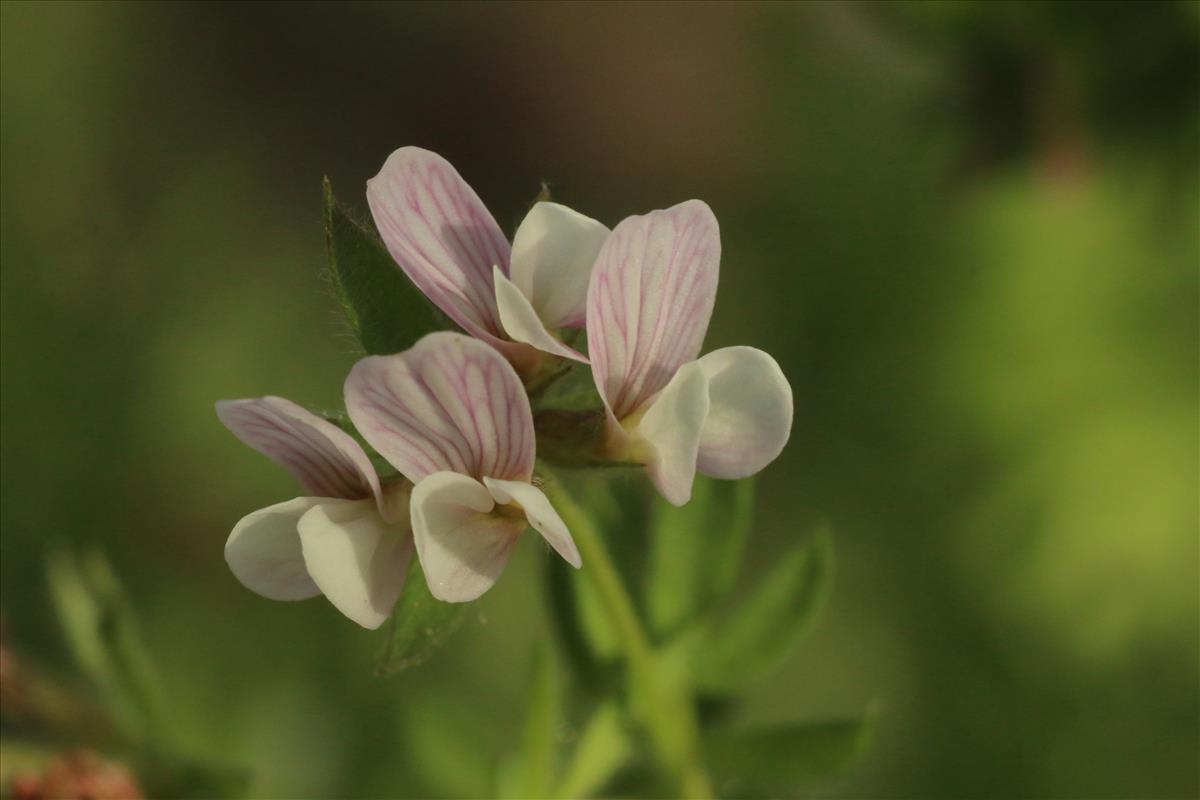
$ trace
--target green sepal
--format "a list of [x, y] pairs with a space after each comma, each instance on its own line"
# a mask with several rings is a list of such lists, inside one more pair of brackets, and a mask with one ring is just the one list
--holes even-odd
[[350, 327], [368, 354], [389, 354], [405, 350], [426, 333], [449, 327], [430, 306], [424, 297], [399, 268], [375, 233], [371, 229], [355, 220], [335, 198], [329, 180], [325, 179], [323, 186], [325, 230], [332, 286]]
[[434, 598], [430, 592], [417, 558], [414, 554], [410, 562], [404, 588], [389, 621], [384, 627], [385, 639], [377, 657], [375, 671], [378, 676], [386, 677], [424, 662], [460, 628], [464, 620], [468, 603], [449, 603]]
[[714, 628], [704, 647], [697, 649], [694, 678], [701, 693], [726, 693], [735, 690], [749, 679], [781, 660], [808, 631], [830, 593], [834, 566], [833, 539], [823, 525], [809, 540], [793, 549], [775, 566], [743, 602], [729, 611]]

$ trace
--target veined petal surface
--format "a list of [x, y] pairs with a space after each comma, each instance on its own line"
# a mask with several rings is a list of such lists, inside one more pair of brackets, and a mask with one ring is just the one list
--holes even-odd
[[452, 332], [435, 332], [424, 337], [406, 352], [389, 356], [370, 356], [356, 363], [345, 382], [345, 401], [348, 413], [362, 436], [414, 485], [435, 472], [450, 471], [478, 478], [488, 475], [505, 479], [528, 480], [532, 473], [534, 458], [534, 432], [530, 406], [522, 384], [513, 368], [497, 351], [477, 340]]
[[310, 494], [323, 497], [354, 499], [380, 494], [380, 486], [377, 474], [363, 449], [349, 434], [293, 402], [281, 397], [267, 397], [217, 402], [216, 411], [221, 422], [242, 441], [288, 470]]
[[440, 472], [430, 475], [415, 486], [412, 496], [412, 524], [417, 553], [433, 597], [449, 602], [466, 602], [476, 599], [493, 586], [502, 572], [524, 526], [524, 520], [491, 515], [496, 503], [487, 488], [479, 480], [451, 472]]
[[509, 337], [516, 341], [526, 343], [539, 350], [562, 357], [586, 363], [587, 358], [552, 335], [524, 294], [512, 281], [495, 268], [494, 279], [496, 290], [496, 299], [503, 328]]
[[710, 411], [708, 379], [698, 362], [689, 362], [679, 369], [663, 391], [652, 401], [637, 426], [636, 432], [653, 450], [646, 464], [649, 477], [662, 496], [675, 506], [683, 506], [690, 499], [704, 423]]
[[303, 559], [297, 525], [303, 515], [320, 502], [320, 498], [303, 497], [276, 504], [249, 514], [236, 524], [225, 545], [225, 557], [235, 577], [248, 589], [268, 599], [286, 601], [307, 599], [321, 593], [309, 575]]
[[577, 569], [581, 567], [581, 557], [565, 523], [540, 489], [527, 482], [502, 480], [486, 477], [482, 480], [496, 503], [505, 505], [515, 503], [521, 506], [529, 523], [561, 557]]
[[415, 285], [439, 308], [471, 334], [496, 344], [502, 337], [491, 278], [493, 265], [509, 274], [510, 246], [499, 226], [475, 192], [447, 160], [433, 152], [415, 147], [404, 147], [392, 152], [378, 174], [367, 182], [367, 199], [377, 228], [390, 254]]
[[406, 527], [385, 524], [373, 505], [365, 501], [347, 501], [327, 500], [317, 504], [300, 518], [298, 529], [305, 565], [314, 583], [331, 603], [348, 618], [368, 629], [378, 628], [389, 616], [402, 589], [413, 548], [412, 538]]
[[582, 327], [586, 317], [586, 305], [589, 279], [599, 251], [609, 234], [609, 229], [601, 223], [560, 204], [549, 202], [538, 202], [532, 208], [517, 229], [513, 240], [510, 276], [513, 282], [529, 301], [547, 328]]
[[755, 348], [742, 346], [718, 349], [696, 361], [708, 379], [710, 409], [703, 425], [698, 456], [699, 472], [721, 479], [738, 479], [757, 473], [778, 456], [789, 438], [793, 416], [793, 397], [790, 385], [776, 361], [769, 354]]
[[718, 280], [720, 245], [718, 224], [710, 208], [700, 200], [691, 200], [665, 210], [628, 218], [617, 225], [599, 252], [590, 283], [587, 304], [588, 347], [597, 387], [611, 414], [619, 420], [639, 410], [647, 401], [666, 386], [680, 366], [695, 359], [700, 350], [712, 312]]

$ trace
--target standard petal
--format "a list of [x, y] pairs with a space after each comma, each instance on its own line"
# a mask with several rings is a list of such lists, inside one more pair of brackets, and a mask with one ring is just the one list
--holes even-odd
[[511, 277], [548, 328], [579, 327], [584, 325], [589, 280], [598, 252], [610, 233], [606, 226], [565, 206], [550, 202], [539, 202], [534, 205], [515, 232], [512, 246]]
[[380, 494], [379, 479], [364, 450], [349, 434], [291, 401], [280, 397], [267, 397], [217, 402], [216, 409], [219, 419], [243, 442], [272, 459], [290, 472], [308, 492], [318, 496], [351, 499]]
[[351, 419], [364, 438], [414, 485], [433, 472], [450, 471], [480, 478], [485, 475], [527, 481], [532, 473], [534, 457], [534, 431], [529, 403], [522, 384], [511, 365], [492, 348], [470, 337], [450, 332], [435, 332], [424, 337], [400, 355], [365, 357], [354, 366], [345, 383], [345, 403]]
[[637, 427], [637, 433], [653, 448], [646, 465], [650, 478], [663, 497], [676, 506], [683, 506], [690, 499], [697, 463], [698, 450], [705, 420], [709, 412], [708, 380], [698, 362], [690, 362], [679, 369], [665, 389], [652, 401]]
[[767, 353], [751, 347], [728, 347], [709, 353], [697, 361], [708, 379], [710, 408], [702, 430], [698, 459], [698, 471], [716, 478], [737, 479], [757, 473], [778, 456], [789, 438], [793, 415], [793, 399], [791, 387], [776, 361]]
[[587, 358], [551, 335], [532, 305], [519, 288], [500, 272], [499, 268], [494, 268], [497, 306], [504, 330], [512, 340], [526, 343], [541, 351], [588, 364]]
[[402, 147], [389, 156], [379, 173], [367, 182], [367, 198], [377, 229], [393, 258], [416, 286], [452, 319], [470, 333], [495, 344], [502, 337], [491, 278], [493, 265], [508, 273], [511, 246], [481, 200], [447, 160], [432, 152], [416, 147]]
[[321, 592], [309, 576], [303, 559], [297, 525], [303, 515], [321, 501], [317, 498], [297, 498], [250, 513], [236, 524], [225, 545], [225, 558], [235, 576], [246, 588], [269, 599], [286, 601], [307, 599]]
[[578, 550], [566, 525], [540, 489], [527, 482], [501, 480], [485, 477], [482, 481], [496, 502], [503, 505], [515, 503], [521, 506], [530, 525], [541, 534], [548, 544], [566, 561], [576, 568], [580, 568], [582, 563]]
[[691, 200], [668, 209], [631, 217], [618, 224], [600, 250], [589, 287], [587, 311], [588, 344], [596, 385], [611, 414], [618, 420], [640, 410], [647, 401], [666, 386], [681, 365], [697, 357], [709, 322], [717, 288], [720, 248], [719, 229], [713, 213], [703, 201]]
[[364, 501], [325, 501], [315, 506], [301, 517], [298, 527], [305, 565], [315, 584], [330, 602], [343, 614], [365, 628], [377, 629], [390, 615], [403, 586], [413, 547], [412, 538], [405, 527], [385, 524], [374, 506]]
[[412, 524], [418, 556], [433, 597], [449, 602], [466, 602], [476, 599], [493, 586], [501, 573], [524, 526], [524, 521], [491, 514], [495, 504], [487, 488], [477, 480], [453, 472], [439, 472], [429, 476], [415, 486], [412, 497]]

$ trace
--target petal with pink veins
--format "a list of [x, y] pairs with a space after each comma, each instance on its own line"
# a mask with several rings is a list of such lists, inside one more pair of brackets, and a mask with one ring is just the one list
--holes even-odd
[[242, 441], [288, 470], [308, 492], [316, 496], [355, 499], [380, 494], [380, 485], [376, 472], [362, 447], [346, 432], [285, 398], [268, 396], [259, 398], [217, 402], [216, 411], [222, 423]]
[[477, 340], [452, 332], [435, 332], [424, 337], [406, 352], [388, 356], [372, 356], [359, 360], [345, 381], [345, 401], [348, 413], [364, 439], [414, 484], [436, 472], [451, 471], [481, 479], [485, 475], [514, 480], [529, 480], [534, 463], [534, 431], [529, 402], [523, 386], [512, 366], [493, 349]]
[[493, 265], [508, 275], [511, 247], [495, 220], [474, 191], [447, 160], [433, 152], [415, 147], [404, 147], [392, 152], [378, 174], [367, 182], [367, 199], [377, 228], [390, 254], [413, 283], [440, 309], [471, 334], [503, 348], [504, 344], [491, 278]]
[[697, 357], [711, 316], [717, 286], [720, 252], [719, 228], [711, 209], [700, 200], [691, 200], [665, 210], [628, 218], [617, 225], [600, 250], [589, 286], [587, 305], [588, 348], [597, 387], [615, 421], [638, 411], [672, 379], [679, 367]]
[[738, 479], [757, 473], [778, 456], [789, 438], [793, 415], [793, 399], [791, 387], [776, 361], [767, 353], [751, 347], [730, 347], [714, 351], [696, 361], [708, 379], [710, 408], [702, 429], [698, 458], [699, 472], [721, 479]]

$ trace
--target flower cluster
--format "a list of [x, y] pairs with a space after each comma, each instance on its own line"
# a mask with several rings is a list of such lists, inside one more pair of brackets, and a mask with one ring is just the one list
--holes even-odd
[[[537, 202], [519, 226], [511, 245], [483, 203], [446, 160], [429, 151], [407, 146], [394, 152], [366, 188], [373, 219], [388, 251], [413, 284], [468, 335], [445, 331], [428, 334], [403, 353], [363, 358], [352, 368], [343, 386], [347, 413], [361, 439], [399, 474], [382, 480], [362, 444], [339, 426], [279, 397], [218, 402], [217, 415], [235, 435], [291, 472], [307, 495], [254, 512], [237, 523], [226, 544], [226, 560], [243, 585], [271, 599], [292, 600], [323, 594], [347, 617], [370, 629], [387, 619], [401, 591], [414, 549], [433, 596], [452, 603], [474, 600], [495, 584], [521, 532], [532, 526], [560, 556], [577, 568], [582, 564], [569, 530], [534, 480], [535, 430], [527, 388], [572, 362], [589, 366], [603, 407], [604, 428], [595, 448], [607, 460], [642, 465], [661, 495], [676, 506], [688, 502], [696, 472], [729, 480], [753, 475], [777, 457], [787, 440], [792, 420], [792, 390], [774, 358], [752, 347], [729, 347], [698, 357], [715, 301], [720, 253], [718, 224], [709, 206], [697, 200], [625, 219], [613, 229], [554, 202]], [[586, 354], [572, 346], [585, 328]]]

